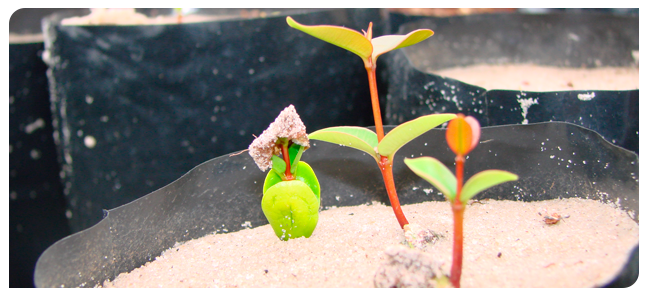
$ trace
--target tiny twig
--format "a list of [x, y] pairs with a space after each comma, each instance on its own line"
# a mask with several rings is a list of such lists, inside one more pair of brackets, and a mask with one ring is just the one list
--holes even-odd
[[230, 154], [229, 157], [236, 156], [241, 154], [249, 150], [250, 149], [245, 149], [236, 153]]

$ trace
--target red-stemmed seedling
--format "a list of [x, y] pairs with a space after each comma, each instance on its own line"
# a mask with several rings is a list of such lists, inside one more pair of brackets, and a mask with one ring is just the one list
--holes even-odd
[[464, 167], [466, 157], [478, 144], [480, 136], [480, 124], [475, 118], [458, 114], [458, 117], [449, 122], [446, 133], [446, 139], [451, 150], [456, 154], [455, 161], [456, 175], [454, 176], [444, 164], [432, 157], [423, 157], [412, 159], [405, 159], [406, 165], [415, 173], [436, 187], [446, 198], [451, 204], [454, 228], [453, 233], [453, 250], [450, 280], [454, 287], [460, 287], [460, 280], [462, 271], [463, 253], [463, 216], [468, 200], [480, 192], [491, 187], [505, 182], [517, 180], [518, 176], [512, 173], [500, 170], [488, 170], [477, 173], [470, 178], [463, 185]]
[[417, 44], [433, 35], [433, 31], [426, 29], [415, 30], [405, 35], [389, 35], [373, 38], [371, 22], [367, 30], [362, 33], [344, 27], [325, 25], [306, 26], [296, 22], [291, 17], [287, 17], [287, 23], [292, 27], [320, 39], [345, 49], [361, 57], [368, 75], [374, 121], [375, 121], [376, 133], [366, 128], [349, 126], [334, 127], [322, 129], [310, 134], [309, 139], [325, 141], [358, 149], [367, 153], [376, 160], [382, 175], [392, 208], [401, 228], [407, 232], [411, 229], [407, 226], [409, 224], [401, 209], [394, 182], [392, 169], [394, 156], [398, 149], [413, 139], [433, 128], [456, 117], [454, 114], [434, 114], [421, 117], [401, 124], [385, 135], [382, 122], [382, 115], [380, 110], [377, 87], [376, 74], [377, 59], [380, 55], [393, 50]]

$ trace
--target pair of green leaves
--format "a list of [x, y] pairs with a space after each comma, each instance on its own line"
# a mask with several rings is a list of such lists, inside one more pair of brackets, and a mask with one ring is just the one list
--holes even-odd
[[[288, 147], [288, 151], [290, 158], [290, 162], [291, 166], [290, 173], [295, 174], [298, 164], [305, 149], [306, 148], [297, 144], [293, 144]], [[272, 159], [272, 169], [280, 175], [285, 180], [284, 176], [286, 169], [286, 165], [285, 161], [281, 158], [273, 154]]]
[[366, 128], [347, 126], [326, 128], [314, 132], [309, 135], [310, 139], [326, 141], [332, 143], [350, 147], [357, 149], [369, 154], [379, 163], [381, 156], [387, 157], [391, 163], [395, 154], [400, 148], [410, 141], [433, 128], [456, 117], [456, 114], [434, 114], [420, 117], [402, 124], [391, 130], [379, 143], [376, 133]]
[[[457, 155], [456, 160], [456, 164], [461, 163], [459, 170], [457, 167], [457, 172], [463, 172], [463, 168], [466, 155], [478, 145], [481, 132], [480, 124], [474, 117], [458, 114], [457, 117], [449, 122], [446, 132], [446, 139], [449, 147]], [[462, 174], [459, 174], [455, 177], [441, 162], [434, 158], [428, 157], [422, 157], [415, 159], [405, 159], [406, 165], [415, 173], [426, 180], [443, 193], [448, 200], [456, 199], [459, 186], [457, 178], [462, 178]], [[504, 182], [517, 180], [518, 176], [509, 172], [498, 170], [487, 170], [478, 173], [471, 177], [464, 185], [460, 182], [461, 190], [458, 199], [464, 204], [478, 193], [486, 189]]]
[[372, 38], [372, 22], [365, 34], [340, 26], [322, 25], [310, 26], [301, 24], [294, 21], [291, 17], [287, 17], [287, 22], [289, 26], [304, 32], [317, 38], [345, 49], [361, 57], [367, 67], [376, 65], [376, 60], [380, 55], [393, 50], [414, 45], [426, 39], [435, 33], [428, 29], [419, 29], [411, 32], [405, 35], [389, 35]]
[[[413, 159], [405, 158], [405, 164], [415, 173], [430, 183], [435, 187], [449, 200], [455, 199], [457, 191], [457, 179], [447, 167], [443, 163], [436, 159], [431, 157], [421, 157]], [[518, 180], [518, 176], [510, 172], [499, 170], [485, 170], [474, 175], [466, 181], [462, 188], [460, 199], [463, 204], [480, 192], [494, 186], [505, 182]]]
[[[316, 197], [320, 199], [320, 185], [311, 167], [305, 162], [300, 161], [300, 158], [304, 150], [304, 147], [296, 144], [294, 144], [288, 149], [291, 165], [291, 173], [294, 175], [295, 179], [304, 183], [311, 189]], [[286, 165], [283, 159], [274, 155], [272, 158], [273, 167], [269, 172], [266, 177], [263, 189], [263, 193], [276, 184], [286, 180], [285, 175]]]
[[305, 148], [294, 143], [288, 150], [290, 158], [290, 170], [296, 179], [287, 181], [284, 176], [287, 167], [284, 160], [274, 155], [272, 158], [273, 166], [266, 177], [263, 189], [262, 210], [277, 236], [282, 240], [286, 240], [301, 237], [310, 237], [318, 223], [318, 213], [320, 206], [320, 185], [312, 168], [306, 163], [299, 160]]

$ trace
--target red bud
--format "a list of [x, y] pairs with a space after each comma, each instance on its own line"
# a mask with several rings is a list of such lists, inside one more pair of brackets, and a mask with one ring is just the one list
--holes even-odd
[[480, 125], [476, 119], [470, 116], [466, 117], [462, 114], [458, 114], [458, 117], [450, 121], [447, 129], [446, 136], [448, 144], [452, 151], [458, 155], [463, 156], [467, 155], [470, 151], [474, 149], [478, 143], [480, 135]]

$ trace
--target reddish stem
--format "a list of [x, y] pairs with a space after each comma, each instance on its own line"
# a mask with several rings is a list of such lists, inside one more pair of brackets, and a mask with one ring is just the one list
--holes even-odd
[[382, 173], [386, 188], [390, 201], [392, 207], [395, 215], [402, 229], [403, 229], [405, 225], [409, 224], [402, 211], [397, 194], [393, 178], [392, 163], [387, 157], [381, 156], [379, 167]]
[[372, 66], [366, 68], [368, 75], [369, 85], [370, 89], [372, 106], [374, 119], [378, 141], [381, 142], [384, 136], [384, 133], [380, 108], [378, 96], [378, 92], [376, 78], [376, 68], [373, 64]]
[[286, 165], [285, 174], [285, 181], [293, 180], [295, 179], [292, 173], [291, 172], [291, 168], [290, 157], [288, 151], [288, 144], [282, 144], [281, 148], [282, 154], [284, 160]]
[[457, 191], [455, 199], [455, 204], [461, 204], [460, 197], [463, 185], [463, 181], [464, 165], [465, 159], [463, 156], [457, 155], [455, 159], [456, 165], [456, 173], [457, 187], [456, 191]]
[[453, 203], [452, 207], [454, 222], [454, 231], [453, 250], [453, 254], [451, 272], [451, 276], [450, 281], [454, 287], [459, 288], [460, 286], [460, 280], [462, 271], [463, 249], [463, 217], [465, 206], [461, 203]]
[[[378, 164], [381, 171], [392, 208], [401, 228], [403, 229], [405, 225], [409, 224], [402, 211], [397, 194], [394, 182], [392, 167], [392, 162], [386, 157], [380, 154], [380, 160]], [[379, 143], [384, 137], [384, 133], [378, 95], [376, 76], [376, 66], [370, 62], [370, 66], [366, 67], [368, 75], [369, 86], [371, 95], [371, 100], [377, 136]]]
[[457, 155], [455, 160], [456, 162], [457, 192], [452, 204], [452, 209], [454, 221], [454, 229], [453, 252], [451, 272], [451, 276], [450, 281], [454, 287], [459, 288], [460, 286], [460, 280], [462, 271], [463, 249], [463, 217], [465, 206], [460, 199], [463, 183], [463, 177], [465, 157]]

